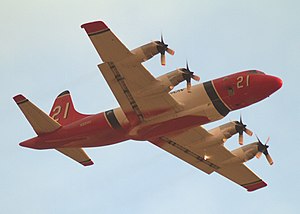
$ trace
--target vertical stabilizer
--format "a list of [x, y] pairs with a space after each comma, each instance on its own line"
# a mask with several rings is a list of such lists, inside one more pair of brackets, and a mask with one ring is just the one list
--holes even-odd
[[66, 125], [75, 121], [83, 118], [87, 116], [89, 115], [87, 115], [81, 114], [76, 111], [73, 104], [71, 96], [69, 91], [65, 90], [67, 91], [65, 91], [58, 95], [54, 103], [50, 113], [50, 116], [61, 125]]

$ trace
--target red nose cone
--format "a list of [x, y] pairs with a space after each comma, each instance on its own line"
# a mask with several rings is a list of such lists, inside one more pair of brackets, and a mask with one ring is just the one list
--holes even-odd
[[283, 82], [280, 78], [276, 77], [274, 77], [274, 81], [277, 83], [275, 83], [278, 89], [277, 90], [281, 88], [283, 84]]
[[280, 78], [273, 76], [268, 76], [268, 85], [271, 91], [269, 92], [272, 93], [273, 93], [281, 88], [283, 84], [283, 82]]

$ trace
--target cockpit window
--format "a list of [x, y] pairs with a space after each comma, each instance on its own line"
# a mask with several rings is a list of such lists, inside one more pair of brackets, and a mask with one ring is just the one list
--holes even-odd
[[256, 70], [248, 70], [247, 73], [256, 74], [266, 74], [264, 72]]

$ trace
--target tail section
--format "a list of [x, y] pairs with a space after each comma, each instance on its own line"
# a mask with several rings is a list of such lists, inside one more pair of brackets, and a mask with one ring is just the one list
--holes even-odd
[[61, 126], [60, 124], [50, 117], [44, 112], [32, 103], [22, 95], [18, 95], [13, 98], [27, 119], [36, 133], [38, 134], [36, 135], [40, 135], [52, 132], [60, 128]]
[[[74, 108], [72, 100], [69, 91], [64, 91], [57, 97], [55, 101], [49, 116], [44, 112], [32, 103], [26, 98], [22, 95], [18, 95], [13, 98], [29, 122], [38, 136], [56, 131], [62, 126], [88, 116], [78, 113]], [[90, 158], [85, 152], [82, 148], [59, 148], [53, 147], [58, 151], [85, 166], [89, 166], [94, 164]], [[19, 144], [22, 146], [32, 148], [39, 148], [41, 147], [36, 147], [35, 143], [41, 143], [36, 141], [37, 138], [33, 138]]]
[[60, 94], [57, 97], [55, 101], [51, 110], [50, 115], [53, 119], [63, 126], [75, 121], [83, 118], [87, 116], [89, 115], [87, 115], [81, 114], [76, 111], [73, 104], [71, 96], [69, 91], [65, 91]]

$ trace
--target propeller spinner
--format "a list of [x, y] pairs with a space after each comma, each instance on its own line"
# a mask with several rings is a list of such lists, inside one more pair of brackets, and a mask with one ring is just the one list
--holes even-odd
[[270, 138], [269, 136], [268, 139], [267, 139], [265, 144], [262, 144], [262, 143], [258, 137], [256, 135], [258, 142], [258, 154], [257, 152], [256, 157], [259, 159], [260, 158], [262, 154], [264, 154], [266, 158], [270, 165], [272, 165], [274, 163], [269, 153], [268, 152], [269, 145], [268, 147], [267, 143], [269, 142]]
[[253, 132], [245, 127], [248, 125], [243, 124], [242, 120], [242, 116], [240, 114], [240, 121], [236, 121], [235, 124], [236, 122], [236, 126], [235, 126], [237, 131], [239, 134], [239, 144], [242, 145], [243, 145], [244, 140], [243, 139], [243, 133], [245, 132], [247, 135], [252, 136], [253, 134]]
[[163, 36], [161, 34], [161, 41], [155, 41], [155, 42], [157, 45], [158, 52], [161, 54], [161, 65], [165, 66], [166, 65], [166, 61], [165, 52], [169, 53], [170, 55], [174, 55], [175, 53], [175, 51], [169, 48], [168, 49], [168, 44], [165, 44], [163, 40]]
[[190, 71], [188, 64], [188, 62], [186, 62], [186, 68], [184, 68], [180, 69], [183, 74], [182, 74], [185, 81], [186, 79], [187, 85], [187, 89], [188, 93], [191, 93], [191, 79], [193, 79], [197, 81], [200, 81], [200, 77], [196, 75], [194, 75], [194, 72]]

